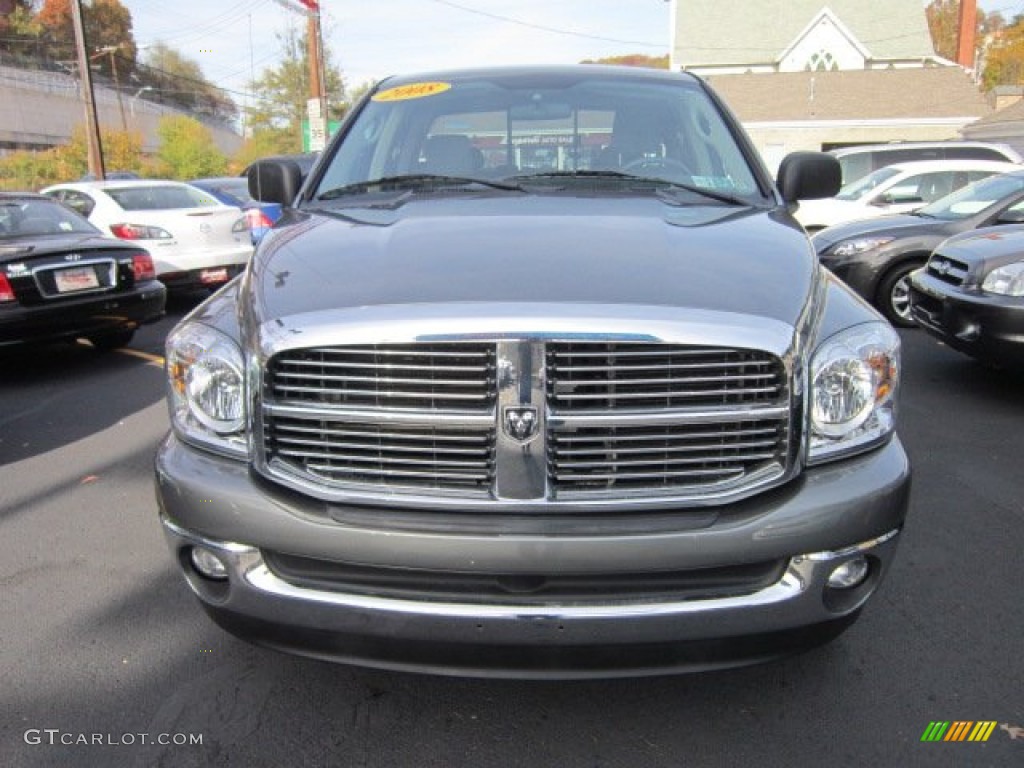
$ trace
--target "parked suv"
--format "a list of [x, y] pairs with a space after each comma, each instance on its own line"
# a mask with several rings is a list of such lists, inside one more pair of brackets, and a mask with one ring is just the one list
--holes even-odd
[[907, 508], [910, 471], [894, 426], [900, 375], [899, 340], [889, 324], [822, 268], [788, 205], [838, 190], [839, 165], [824, 153], [798, 153], [785, 159], [773, 184], [746, 135], [703, 81], [687, 74], [588, 66], [446, 72], [384, 80], [350, 116], [305, 181], [294, 162], [262, 161], [250, 171], [250, 189], [289, 208], [262, 241], [244, 275], [200, 306], [169, 334], [166, 352], [172, 426], [155, 460], [160, 517], [175, 561], [207, 613], [241, 638], [319, 658], [401, 669], [533, 677], [647, 674], [761, 660], [833, 638], [854, 620], [891, 565]]
[[1007, 144], [970, 141], [943, 141], [939, 142], [895, 142], [886, 144], [864, 145], [831, 150], [832, 154], [838, 159], [842, 170], [842, 185], [847, 185], [880, 168], [899, 163], [951, 159], [1002, 161], [1020, 163], [1024, 160], [1018, 152]]

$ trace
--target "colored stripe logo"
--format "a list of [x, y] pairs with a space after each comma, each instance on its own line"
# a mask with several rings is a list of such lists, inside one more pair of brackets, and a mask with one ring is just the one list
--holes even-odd
[[997, 721], [931, 721], [920, 738], [921, 742], [961, 742], [965, 741], [984, 742], [988, 740], [997, 725]]

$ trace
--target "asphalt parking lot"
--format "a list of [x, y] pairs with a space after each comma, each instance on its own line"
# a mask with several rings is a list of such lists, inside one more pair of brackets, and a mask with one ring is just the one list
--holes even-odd
[[[156, 517], [151, 468], [152, 451], [167, 428], [160, 357], [163, 334], [188, 305], [175, 305], [167, 320], [142, 330], [129, 350], [98, 357], [85, 345], [56, 347], [0, 358], [0, 578], [2, 601], [0, 765], [248, 766], [263, 765], [416, 766], [693, 766], [748, 765], [1007, 766], [1024, 764], [1024, 712], [1024, 612], [1022, 606], [1024, 523], [1024, 381], [989, 371], [916, 331], [904, 332], [905, 378], [900, 432], [916, 468], [911, 512], [895, 567], [859, 621], [834, 644], [791, 659], [745, 669], [686, 676], [595, 682], [528, 682], [455, 679], [357, 669], [291, 657], [250, 646], [222, 632], [204, 616], [170, 562]], [[932, 721], [996, 721], [999, 725], [985, 743], [922, 743], [921, 736]]]

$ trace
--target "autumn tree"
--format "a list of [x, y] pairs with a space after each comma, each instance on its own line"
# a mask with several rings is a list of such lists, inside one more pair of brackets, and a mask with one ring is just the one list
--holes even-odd
[[227, 160], [214, 143], [210, 130], [193, 118], [182, 116], [169, 116], [161, 119], [158, 130], [161, 143], [157, 155], [157, 174], [170, 178], [181, 179], [224, 175], [227, 165]]
[[982, 80], [985, 89], [988, 90], [999, 85], [1024, 85], [1024, 17], [1018, 16], [1011, 25], [1002, 30], [995, 38], [987, 50]]
[[584, 60], [580, 63], [587, 64], [604, 64], [621, 66], [642, 67], [661, 69], [668, 69], [670, 65], [668, 53], [662, 56], [653, 56], [642, 54], [628, 54], [616, 56]]
[[[257, 99], [257, 104], [248, 110], [248, 124], [255, 131], [273, 128], [286, 129], [296, 136], [300, 135], [300, 123], [306, 117], [307, 102], [310, 97], [309, 66], [309, 54], [305, 36], [300, 34], [293, 26], [286, 31], [277, 35], [281, 50], [281, 63], [275, 67], [265, 69], [261, 75], [250, 87]], [[345, 104], [344, 82], [340, 70], [332, 64], [326, 64], [324, 82], [331, 119], [339, 119], [344, 114]], [[325, 47], [321, 53], [325, 62], [331, 62], [331, 54]]]
[[[94, 62], [101, 73], [112, 76], [112, 66], [117, 66], [120, 78], [128, 77], [136, 67], [137, 49], [133, 34], [131, 12], [117, 0], [94, 0], [91, 4], [81, 6], [86, 39], [92, 52], [107, 48], [114, 49], [117, 59], [116, 65], [110, 55], [95, 57]], [[74, 58], [75, 40], [70, 0], [44, 0], [36, 17], [53, 47], [53, 58]]]

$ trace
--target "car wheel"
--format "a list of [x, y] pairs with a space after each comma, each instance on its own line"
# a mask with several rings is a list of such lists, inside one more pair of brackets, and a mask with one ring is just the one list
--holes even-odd
[[105, 352], [123, 347], [130, 343], [133, 338], [135, 333], [135, 329], [128, 329], [109, 332], [88, 337], [89, 342], [100, 352]]
[[922, 266], [922, 262], [915, 262], [901, 264], [889, 271], [884, 277], [879, 285], [877, 296], [876, 306], [894, 326], [903, 327], [912, 327], [914, 323], [910, 314], [909, 289], [909, 274]]

